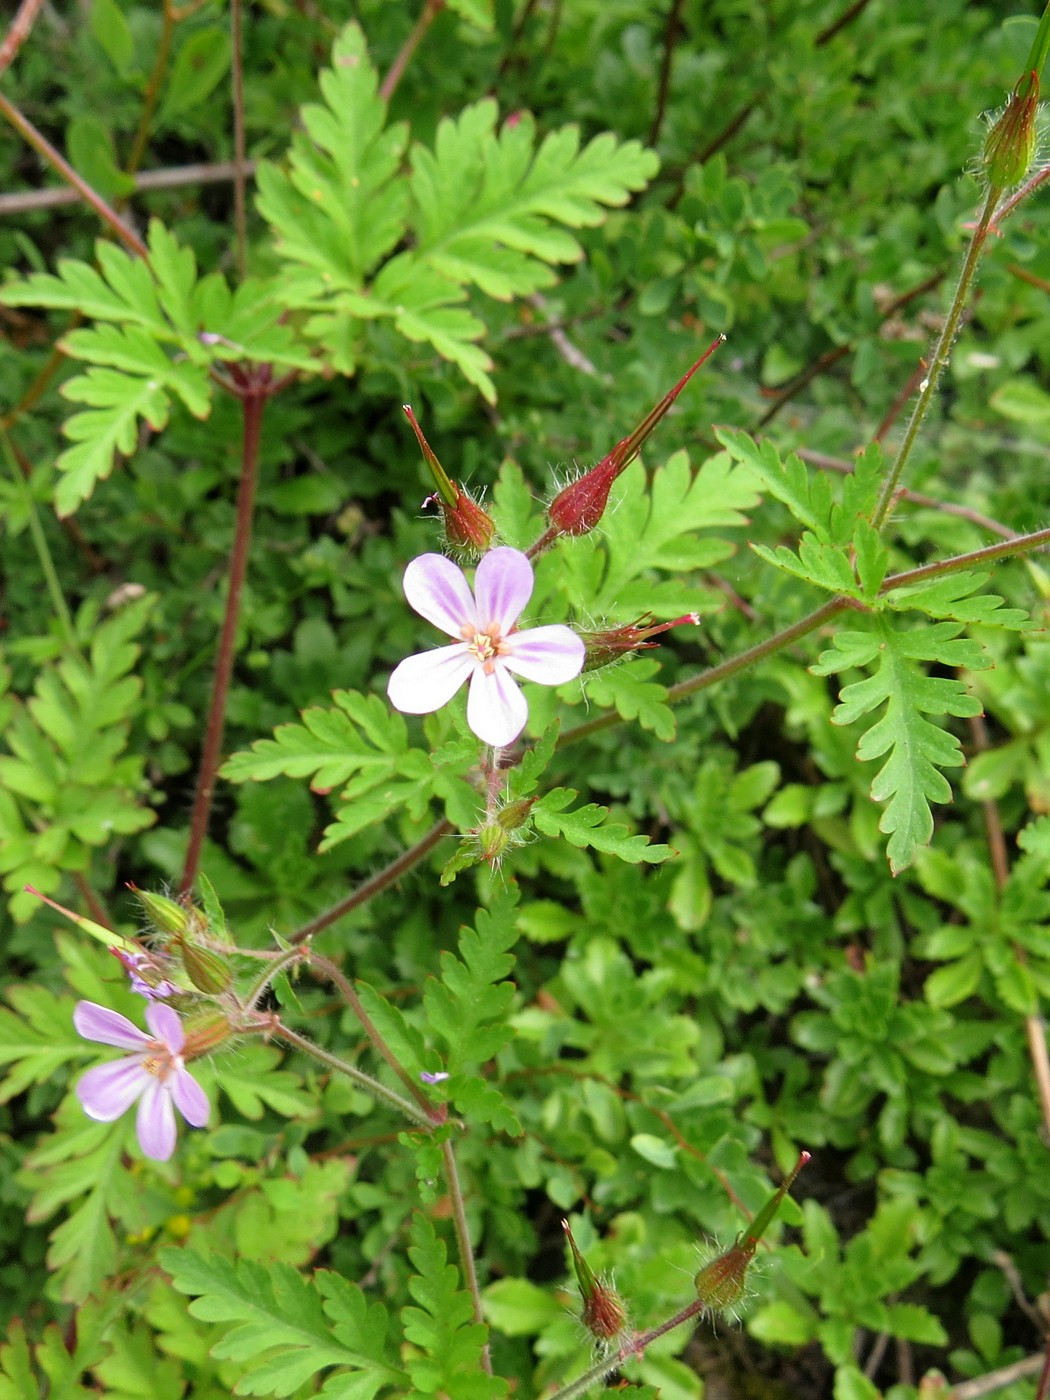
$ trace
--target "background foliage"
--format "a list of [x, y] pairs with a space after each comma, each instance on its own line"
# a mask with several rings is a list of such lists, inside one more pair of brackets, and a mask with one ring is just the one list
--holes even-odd
[[[610, 1269], [639, 1326], [681, 1307], [705, 1240], [730, 1241], [805, 1147], [814, 1154], [740, 1327], [672, 1332], [626, 1368], [639, 1395], [913, 1397], [935, 1367], [958, 1383], [1038, 1353], [1046, 1325], [1049, 1143], [1025, 1039], [1050, 992], [1046, 569], [1040, 555], [892, 589], [885, 578], [1046, 524], [1050, 446], [1050, 214], [1038, 193], [991, 240], [974, 302], [888, 532], [867, 525], [908, 398], [947, 300], [979, 194], [972, 168], [982, 125], [1017, 78], [1034, 31], [1034, 4], [812, 0], [452, 2], [434, 16], [386, 105], [380, 88], [417, 21], [417, 6], [261, 1], [243, 15], [244, 118], [256, 179], [241, 277], [230, 179], [134, 191], [132, 174], [232, 159], [230, 14], [219, 0], [181, 6], [98, 0], [46, 7], [0, 88], [147, 241], [153, 273], [84, 206], [0, 205], [0, 408], [11, 445], [0, 487], [4, 581], [0, 678], [0, 869], [4, 882], [0, 1118], [4, 1322], [0, 1397], [433, 1394], [536, 1397], [587, 1367], [559, 1222], [567, 1214], [593, 1267]], [[448, 1069], [459, 1161], [493, 1349], [494, 1379], [459, 1276], [436, 1145], [309, 1059], [254, 1042], [217, 1054], [203, 1071], [221, 1126], [185, 1137], [172, 1164], [142, 1162], [130, 1126], [89, 1123], [69, 1090], [92, 1053], [70, 1026], [77, 996], [134, 1011], [111, 959], [24, 893], [26, 883], [131, 933], [138, 919], [125, 885], [163, 888], [182, 870], [235, 518], [243, 423], [229, 380], [247, 362], [287, 381], [265, 406], [254, 526], [217, 798], [202, 863], [241, 945], [260, 947], [309, 923], [445, 818], [462, 833], [478, 823], [472, 747], [455, 709], [419, 723], [391, 712], [383, 688], [392, 664], [431, 640], [402, 602], [403, 565], [438, 542], [426, 474], [399, 408], [409, 400], [450, 473], [484, 493], [507, 544], [535, 540], [553, 487], [622, 439], [720, 330], [729, 336], [622, 478], [601, 529], [538, 560], [534, 616], [586, 625], [699, 612], [702, 626], [578, 685], [530, 696], [532, 755], [509, 779], [511, 797], [537, 797], [531, 839], [498, 869], [452, 861], [453, 841], [318, 935], [412, 1071]], [[672, 687], [843, 596], [855, 605], [827, 627], [673, 706]], [[315, 1040], [370, 1060], [354, 1018], [308, 977], [286, 992]], [[11, 128], [0, 145], [3, 187], [18, 194], [51, 182]], [[555, 749], [554, 728], [620, 718]]]

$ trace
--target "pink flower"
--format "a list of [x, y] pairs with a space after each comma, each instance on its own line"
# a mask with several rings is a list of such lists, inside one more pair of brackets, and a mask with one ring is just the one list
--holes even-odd
[[388, 696], [397, 710], [413, 714], [430, 713], [447, 703], [469, 677], [467, 720], [475, 735], [497, 748], [509, 744], [523, 731], [528, 711], [526, 700], [510, 673], [544, 685], [559, 685], [579, 675], [586, 653], [582, 640], [565, 625], [552, 625], [516, 632], [517, 619], [531, 596], [534, 582], [532, 567], [524, 552], [502, 546], [486, 553], [477, 567], [473, 595], [462, 571], [443, 555], [426, 554], [410, 562], [404, 576], [404, 593], [413, 609], [458, 642], [409, 657], [396, 666], [388, 685]]
[[74, 1011], [74, 1026], [83, 1038], [135, 1052], [116, 1061], [87, 1070], [75, 1089], [87, 1115], [100, 1122], [114, 1121], [138, 1100], [136, 1131], [144, 1155], [157, 1160], [168, 1160], [176, 1147], [176, 1125], [172, 1103], [192, 1126], [204, 1127], [211, 1111], [207, 1097], [186, 1068], [182, 1057], [186, 1036], [179, 1015], [169, 1006], [152, 1002], [144, 1012], [151, 1034], [146, 1034], [122, 1015], [92, 1002], [80, 1001]]

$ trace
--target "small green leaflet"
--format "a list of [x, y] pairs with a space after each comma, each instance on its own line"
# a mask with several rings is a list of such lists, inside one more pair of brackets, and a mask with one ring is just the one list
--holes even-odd
[[911, 864], [917, 848], [928, 843], [934, 830], [930, 803], [951, 801], [951, 788], [940, 769], [961, 766], [964, 760], [957, 738], [927, 719], [926, 715], [975, 716], [982, 708], [960, 679], [927, 676], [917, 663], [926, 661], [977, 670], [990, 664], [978, 642], [958, 636], [962, 624], [946, 621], [905, 631], [896, 630], [883, 615], [870, 619], [869, 630], [840, 632], [812, 670], [821, 676], [875, 665], [869, 678], [844, 686], [832, 718], [835, 724], [851, 724], [885, 705], [882, 715], [860, 738], [856, 756], [863, 761], [888, 756], [870, 785], [873, 800], [887, 803], [879, 828], [889, 836], [887, 855], [894, 874]]
[[406, 1339], [413, 1344], [407, 1363], [415, 1396], [451, 1396], [458, 1400], [501, 1400], [509, 1394], [508, 1382], [482, 1369], [482, 1351], [488, 1336], [488, 1328], [474, 1321], [471, 1296], [460, 1287], [458, 1270], [448, 1262], [446, 1246], [425, 1216], [417, 1212], [412, 1227], [413, 1244], [408, 1251], [416, 1273], [409, 1279], [409, 1291], [418, 1306], [406, 1306], [400, 1311]]
[[646, 862], [659, 863], [675, 853], [670, 846], [649, 843], [649, 838], [642, 835], [632, 835], [624, 824], [607, 821], [609, 810], [593, 802], [571, 811], [565, 810], [579, 794], [573, 789], [555, 788], [540, 799], [531, 810], [537, 830], [548, 836], [563, 836], [572, 846], [589, 847], [631, 863]]

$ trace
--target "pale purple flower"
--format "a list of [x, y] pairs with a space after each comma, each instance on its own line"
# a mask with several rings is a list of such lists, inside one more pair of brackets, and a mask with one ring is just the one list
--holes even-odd
[[523, 552], [502, 546], [486, 553], [477, 567], [473, 594], [462, 571], [446, 557], [430, 553], [411, 561], [404, 574], [404, 593], [413, 609], [458, 642], [408, 657], [395, 668], [388, 684], [388, 696], [397, 710], [413, 714], [429, 713], [446, 704], [469, 677], [467, 721], [474, 734], [495, 747], [507, 746], [521, 733], [527, 718], [527, 702], [510, 672], [540, 684], [559, 685], [579, 675], [585, 658], [584, 642], [565, 625], [549, 625], [518, 632], [515, 624], [531, 595], [534, 582], [532, 566]]
[[118, 1060], [87, 1070], [75, 1088], [86, 1114], [97, 1121], [113, 1122], [138, 1100], [136, 1131], [144, 1155], [157, 1160], [168, 1160], [176, 1144], [176, 1125], [173, 1104], [192, 1126], [204, 1127], [211, 1109], [206, 1095], [186, 1068], [182, 1054], [186, 1036], [180, 1018], [172, 1008], [157, 1002], [147, 1006], [145, 1014], [150, 1034], [139, 1029], [124, 1016], [92, 1002], [80, 1001], [74, 1011], [74, 1027], [83, 1038], [134, 1052]]
[[429, 1085], [435, 1085], [449, 1079], [449, 1072], [443, 1071], [436, 1072], [420, 1071], [419, 1076], [420, 1080]]

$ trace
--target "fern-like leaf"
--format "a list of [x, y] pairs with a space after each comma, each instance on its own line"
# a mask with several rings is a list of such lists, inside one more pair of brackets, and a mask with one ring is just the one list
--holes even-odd
[[406, 1306], [401, 1313], [406, 1339], [420, 1350], [407, 1361], [415, 1394], [432, 1396], [445, 1395], [461, 1400], [501, 1400], [509, 1394], [507, 1382], [486, 1372], [482, 1366], [482, 1352], [487, 1336], [487, 1327], [474, 1321], [471, 1297], [459, 1287], [458, 1270], [448, 1262], [446, 1248], [425, 1216], [417, 1213], [413, 1223], [413, 1241], [409, 1254], [416, 1272], [409, 1280], [409, 1289], [418, 1306]]
[[888, 757], [871, 783], [871, 798], [887, 804], [879, 828], [889, 836], [887, 855], [894, 874], [911, 864], [917, 848], [928, 843], [934, 830], [930, 803], [951, 801], [951, 788], [941, 769], [962, 766], [963, 758], [957, 738], [926, 718], [927, 714], [967, 716], [980, 713], [980, 705], [960, 679], [927, 676], [918, 663], [931, 662], [976, 669], [989, 664], [977, 641], [959, 637], [960, 624], [948, 621], [909, 631], [897, 631], [881, 615], [872, 619], [871, 630], [840, 633], [812, 670], [826, 676], [849, 668], [875, 666], [869, 678], [844, 686], [832, 718], [836, 724], [851, 724], [884, 707], [881, 717], [860, 737], [856, 757], [865, 760]]
[[358, 1287], [333, 1274], [320, 1272], [310, 1282], [287, 1264], [275, 1263], [267, 1266], [244, 1259], [238, 1262], [170, 1247], [160, 1257], [178, 1291], [193, 1296], [190, 1314], [204, 1320], [230, 1324], [212, 1350], [215, 1357], [233, 1362], [240, 1372], [236, 1385], [238, 1395], [289, 1396], [321, 1372], [336, 1366], [323, 1394], [369, 1400], [385, 1385], [404, 1383], [405, 1377], [390, 1356], [387, 1341], [387, 1314], [381, 1303], [370, 1303]]

